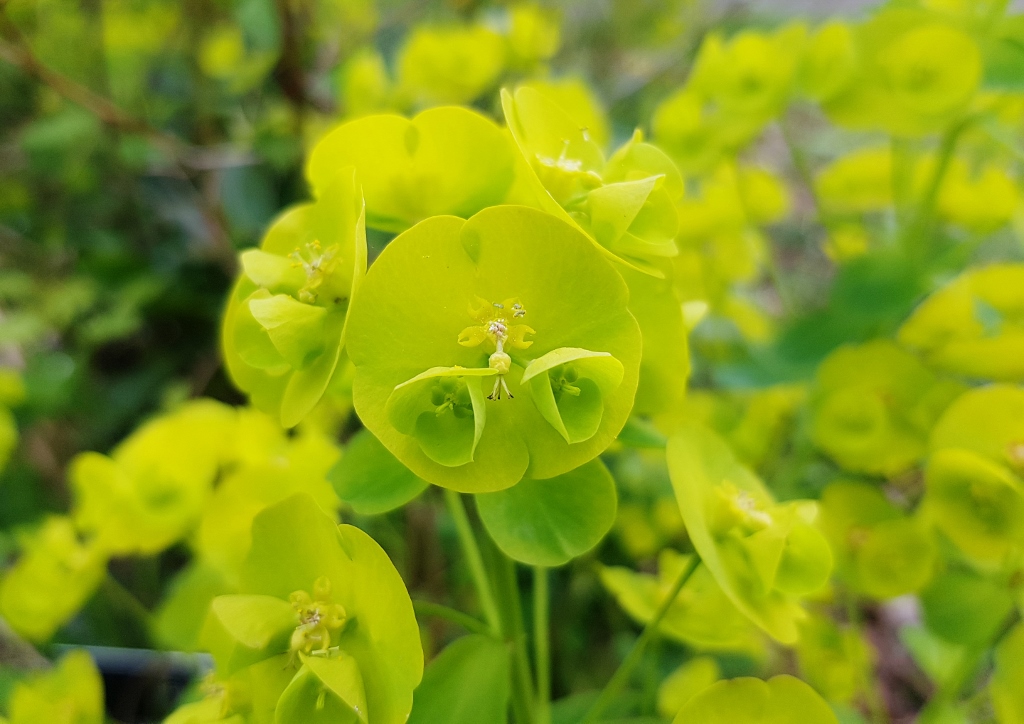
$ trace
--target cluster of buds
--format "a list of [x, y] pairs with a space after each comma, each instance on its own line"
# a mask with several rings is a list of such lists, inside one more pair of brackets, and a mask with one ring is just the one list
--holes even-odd
[[342, 605], [331, 602], [331, 581], [326, 577], [320, 577], [314, 583], [312, 596], [304, 590], [295, 591], [290, 595], [289, 599], [299, 618], [299, 623], [292, 635], [290, 646], [292, 652], [307, 654], [326, 653], [331, 647], [332, 636], [341, 632], [348, 621], [347, 613]]

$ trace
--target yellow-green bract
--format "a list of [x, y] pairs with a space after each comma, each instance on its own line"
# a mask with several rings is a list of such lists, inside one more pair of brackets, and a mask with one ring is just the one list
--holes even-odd
[[241, 255], [242, 272], [230, 296], [224, 318], [222, 340], [225, 361], [235, 385], [249, 394], [255, 406], [277, 416], [285, 427], [295, 426], [316, 404], [325, 392], [339, 361], [350, 304], [366, 268], [365, 211], [359, 184], [352, 167], [334, 167], [324, 172], [315, 185], [318, 201], [293, 207], [274, 221], [258, 250], [248, 250]]
[[789, 675], [779, 675], [767, 681], [747, 677], [717, 682], [701, 693], [690, 699], [674, 720], [674, 724], [687, 724], [694, 721], [703, 724], [773, 724], [777, 722], [799, 722], [803, 724], [838, 724], [837, 718], [824, 700], [807, 684]]
[[899, 341], [919, 353], [933, 366], [964, 377], [1008, 382], [1024, 380], [1024, 264], [994, 264], [969, 270], [927, 298], [914, 312], [899, 331]]
[[925, 513], [945, 535], [970, 557], [984, 564], [997, 564], [1010, 552], [1024, 544], [1024, 402], [1024, 389], [1007, 385], [995, 385], [966, 392], [952, 404], [936, 425], [929, 442], [929, 456], [925, 470], [926, 493], [923, 503]]
[[944, 409], [963, 388], [957, 383], [937, 377], [912, 355], [888, 340], [878, 340], [862, 345], [846, 345], [828, 356], [819, 367], [811, 399], [812, 409], [811, 435], [816, 445], [847, 470], [881, 475], [892, 476], [911, 468], [924, 454], [928, 432]]
[[755, 474], [740, 464], [724, 441], [707, 429], [687, 426], [672, 436], [668, 444], [669, 471], [688, 534], [702, 561], [737, 608], [772, 636], [784, 643], [793, 643], [798, 639], [797, 622], [806, 616], [798, 602], [801, 597], [825, 586], [832, 567], [832, 557], [826, 540], [813, 524], [817, 505], [809, 501], [792, 501], [778, 505]]
[[105, 719], [103, 700], [103, 682], [90, 656], [83, 651], [73, 651], [64, 656], [52, 670], [30, 676], [15, 685], [8, 701], [9, 724], [101, 724]]
[[321, 197], [339, 168], [354, 166], [366, 203], [366, 225], [373, 228], [399, 232], [428, 217], [448, 214], [467, 217], [486, 207], [501, 203], [512, 181], [513, 148], [509, 139], [493, 121], [467, 108], [444, 106], [427, 110], [410, 119], [392, 113], [368, 116], [341, 125], [322, 139], [311, 152], [306, 171], [313, 187]]
[[[729, 651], [756, 655], [760, 653], [762, 637], [756, 627], [731, 602], [705, 566], [699, 566], [670, 607], [659, 628], [662, 634], [702, 651]], [[658, 556], [659, 571], [657, 576], [634, 572], [623, 567], [603, 567], [600, 572], [601, 582], [630, 616], [642, 624], [648, 623], [662, 604], [676, 580], [691, 559], [670, 549], [664, 549]]]
[[837, 481], [827, 486], [821, 495], [820, 525], [830, 543], [836, 563], [836, 573], [851, 587], [875, 598], [885, 599], [919, 591], [932, 577], [937, 551], [931, 532], [919, 518], [904, 515], [894, 504], [888, 501], [880, 488], [868, 483]]
[[[352, 310], [348, 350], [355, 367], [353, 401], [363, 423], [396, 457], [426, 481], [467, 493], [506, 489], [524, 477], [547, 478], [572, 470], [604, 451], [624, 425], [633, 402], [640, 359], [640, 332], [627, 307], [627, 286], [593, 244], [577, 230], [553, 216], [525, 207], [494, 207], [465, 220], [447, 216], [428, 219], [396, 238], [373, 264]], [[522, 376], [532, 361], [568, 348], [599, 354], [601, 369], [574, 362], [580, 353], [559, 352], [538, 384], [546, 395], [540, 402]], [[569, 443], [557, 426], [559, 418], [574, 430]], [[621, 365], [621, 380], [606, 374], [607, 365]], [[575, 408], [566, 397], [589, 400], [586, 407]], [[553, 410], [542, 383], [549, 385], [556, 402]]]

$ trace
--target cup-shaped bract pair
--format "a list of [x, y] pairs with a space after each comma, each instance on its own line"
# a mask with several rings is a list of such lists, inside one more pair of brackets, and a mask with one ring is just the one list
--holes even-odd
[[[699, 564], [668, 610], [659, 627], [659, 633], [702, 651], [724, 651], [748, 654], [757, 657], [763, 653], [763, 638], [759, 631], [725, 594], [706, 567]], [[641, 624], [648, 623], [670, 592], [675, 582], [690, 562], [691, 557], [666, 548], [658, 556], [658, 576], [635, 572], [623, 567], [605, 567], [600, 570], [601, 582], [630, 616]]]
[[339, 362], [350, 303], [366, 268], [365, 210], [360, 189], [353, 167], [334, 167], [324, 172], [315, 185], [317, 200], [288, 209], [272, 223], [259, 247], [240, 254], [242, 271], [228, 301], [223, 323], [222, 342], [226, 365], [235, 384], [249, 395], [254, 406], [278, 417], [282, 425], [290, 428], [302, 420], [323, 396]]
[[702, 561], [737, 608], [778, 641], [791, 644], [798, 639], [797, 622], [806, 615], [799, 603], [800, 598], [821, 589], [827, 582], [832, 566], [832, 556], [827, 541], [815, 526], [816, 504], [810, 501], [776, 502], [754, 473], [739, 463], [725, 442], [707, 429], [686, 426], [670, 438], [667, 451], [670, 476], [689, 536]]
[[970, 270], [930, 296], [919, 306], [901, 328], [898, 337], [901, 343], [922, 355], [929, 364], [950, 373], [978, 379], [1008, 382], [1024, 380], [1024, 264], [1005, 263], [992, 265]]
[[684, 192], [682, 177], [670, 158], [656, 147], [643, 141], [639, 131], [606, 161], [602, 150], [586, 129], [554, 101], [534, 88], [522, 85], [513, 92], [502, 90], [502, 104], [508, 127], [526, 163], [526, 186], [533, 188], [533, 202], [540, 208], [573, 220], [609, 254], [628, 265], [656, 276], [664, 276], [657, 263], [678, 254], [674, 241], [679, 223], [675, 203]]
[[830, 354], [819, 367], [811, 396], [811, 433], [814, 443], [847, 471], [893, 476], [909, 469], [924, 456], [929, 432], [941, 413], [963, 389], [962, 385], [936, 376], [915, 357], [888, 340], [877, 340], [862, 345], [842, 347]]
[[879, 487], [868, 483], [838, 481], [826, 486], [820, 501], [820, 525], [830, 543], [835, 560], [837, 573], [851, 588], [874, 598], [885, 599], [917, 592], [932, 579], [938, 552], [932, 532], [919, 518], [908, 516], [887, 499]]
[[929, 442], [929, 456], [925, 470], [926, 493], [923, 503], [926, 514], [945, 535], [970, 557], [982, 564], [998, 564], [1009, 553], [1024, 545], [1024, 390], [1014, 386], [996, 385], [967, 392], [952, 404], [936, 425]]
[[348, 351], [355, 366], [354, 407], [367, 428], [405, 465], [427, 482], [467, 492], [484, 492], [508, 488], [524, 477], [549, 478], [570, 471], [595, 457], [607, 447], [625, 424], [636, 392], [641, 340], [636, 322], [627, 309], [627, 288], [621, 278], [585, 235], [554, 216], [530, 208], [503, 206], [484, 210], [467, 221], [450, 216], [427, 219], [395, 239], [374, 263], [352, 310]]
[[899, 136], [916, 136], [938, 131], [955, 120], [968, 109], [978, 90], [983, 71], [982, 57], [976, 40], [967, 32], [937, 13], [908, 7], [891, 9], [878, 13], [856, 29], [856, 69], [842, 91], [831, 95], [823, 107], [834, 121], [844, 126], [882, 129]]
[[252, 531], [253, 545], [242, 571], [240, 593], [214, 598], [204, 626], [202, 640], [213, 655], [220, 679], [248, 689], [248, 695], [224, 702], [232, 713], [278, 724], [400, 724], [406, 721], [412, 704], [412, 693], [422, 676], [423, 656], [412, 605], [401, 578], [383, 550], [361, 530], [347, 525], [338, 526], [308, 495], [299, 494], [266, 509], [255, 518]]
[[467, 218], [481, 209], [501, 203], [505, 198], [513, 179], [514, 148], [507, 136], [497, 124], [476, 112], [460, 107], [439, 107], [426, 110], [410, 119], [394, 114], [382, 114], [363, 117], [343, 124], [326, 135], [312, 150], [305, 173], [320, 198], [340, 167], [354, 166], [365, 199], [367, 227], [399, 233], [427, 217], [449, 214]]
[[78, 528], [111, 554], [151, 554], [161, 551], [187, 534], [198, 521], [234, 437], [236, 417], [232, 408], [210, 400], [188, 402], [177, 410], [149, 421], [118, 445], [109, 456], [94, 452], [80, 453], [70, 463], [69, 477], [75, 500], [73, 517]]
[[81, 540], [71, 520], [64, 517], [50, 517], [38, 529], [24, 536], [20, 542], [21, 555], [0, 580], [0, 616], [20, 635], [34, 642], [45, 642], [78, 611], [94, 592], [105, 574], [108, 554], [94, 542]]
[[704, 724], [774, 724], [778, 722], [799, 722], [803, 724], [838, 724], [838, 719], [829, 706], [814, 689], [804, 682], [790, 675], [780, 675], [766, 681], [748, 677], [719, 681], [689, 700], [679, 712], [672, 724], [686, 724], [690, 722], [700, 722]]

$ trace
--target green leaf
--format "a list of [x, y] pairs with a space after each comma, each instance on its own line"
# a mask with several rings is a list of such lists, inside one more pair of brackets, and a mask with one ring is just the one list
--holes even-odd
[[807, 684], [789, 675], [779, 675], [765, 682], [759, 679], [745, 677], [717, 682], [691, 699], [680, 711], [674, 720], [674, 724], [687, 724], [694, 721], [703, 724], [773, 724], [777, 722], [799, 722], [803, 724], [838, 724], [836, 717], [825, 701]]
[[484, 635], [468, 635], [451, 644], [426, 668], [421, 686], [416, 690], [412, 712], [408, 720], [409, 724], [476, 724], [482, 722], [501, 722], [506, 721], [509, 697], [510, 668], [508, 650], [502, 642]]
[[401, 507], [421, 494], [428, 485], [400, 462], [367, 430], [361, 430], [349, 442], [342, 457], [327, 475], [339, 497], [361, 515], [378, 515]]
[[515, 486], [504, 491], [476, 495], [480, 516], [489, 533], [501, 550], [515, 560], [531, 565], [552, 567], [562, 565], [590, 550], [600, 542], [614, 523], [617, 506], [617, 496], [613, 479], [601, 460], [594, 460], [577, 469], [553, 478], [540, 480], [525, 479]]

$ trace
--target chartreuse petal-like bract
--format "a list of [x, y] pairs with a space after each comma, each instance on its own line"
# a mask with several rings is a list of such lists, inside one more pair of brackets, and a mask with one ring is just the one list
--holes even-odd
[[15, 684], [7, 702], [10, 724], [101, 724], [105, 721], [103, 681], [90, 655], [84, 651], [70, 651], [51, 670], [29, 676]]
[[702, 561], [735, 606], [774, 638], [784, 643], [793, 643], [798, 639], [797, 622], [806, 615], [798, 603], [801, 597], [819, 590], [827, 582], [832, 566], [832, 556], [825, 537], [813, 526], [817, 505], [809, 501], [776, 502], [755, 474], [739, 463], [725, 442], [708, 430], [696, 427], [685, 427], [670, 438], [667, 451], [670, 474], [687, 532]]
[[[661, 633], [675, 640], [703, 651], [728, 651], [759, 656], [763, 648], [763, 636], [745, 615], [738, 610], [705, 566], [699, 566], [670, 607], [659, 627]], [[690, 557], [665, 548], [658, 556], [659, 571], [657, 576], [636, 572], [623, 567], [603, 567], [600, 572], [601, 582], [628, 614], [642, 625], [648, 623], [662, 604], [679, 576], [689, 562]]]
[[945, 535], [970, 557], [983, 564], [997, 564], [1009, 553], [1024, 545], [1024, 389], [1007, 385], [995, 385], [968, 391], [952, 404], [936, 425], [929, 442], [929, 455], [925, 470], [926, 494], [923, 503], [925, 513]]
[[839, 481], [829, 484], [823, 491], [820, 502], [820, 525], [831, 546], [838, 576], [854, 589], [876, 598], [884, 599], [917, 592], [932, 579], [938, 552], [931, 532], [919, 517], [906, 516], [888, 499], [876, 484], [848, 481]]
[[640, 333], [627, 307], [627, 289], [620, 276], [585, 235], [558, 218], [530, 208], [503, 206], [484, 210], [467, 221], [449, 216], [427, 219], [394, 239], [374, 263], [352, 309], [348, 350], [355, 367], [353, 404], [367, 428], [405, 465], [427, 482], [466, 492], [503, 490], [525, 477], [541, 479], [559, 475], [586, 463], [606, 448], [626, 422], [636, 389], [640, 354]]
[[449, 214], [466, 218], [482, 209], [502, 202], [512, 181], [514, 149], [509, 139], [493, 121], [467, 108], [442, 106], [424, 111], [411, 119], [393, 114], [372, 115], [344, 123], [325, 136], [312, 150], [306, 169], [309, 180], [318, 195], [331, 183], [339, 168], [353, 166], [366, 203], [366, 225], [372, 228], [399, 232], [428, 217]]
[[569, 218], [589, 235], [607, 254], [629, 266], [656, 276], [665, 276], [658, 263], [679, 253], [674, 241], [680, 224], [674, 204], [683, 194], [683, 179], [671, 159], [655, 146], [645, 143], [639, 132], [608, 160], [590, 132], [548, 96], [527, 85], [518, 87], [514, 92], [502, 90], [502, 104], [508, 127], [527, 165], [528, 181], [535, 189], [534, 202], [539, 208]]
[[351, 300], [366, 269], [365, 211], [358, 179], [352, 166], [333, 165], [315, 178], [314, 189], [318, 200], [288, 209], [269, 228], [260, 247], [241, 253], [241, 274], [232, 291], [224, 318], [222, 340], [226, 365], [236, 385], [251, 397], [253, 405], [277, 417], [288, 428], [302, 420], [323, 396], [339, 362]]
[[815, 444], [848, 471], [893, 476], [910, 468], [924, 455], [928, 433], [940, 414], [963, 388], [958, 383], [938, 377], [913, 356], [888, 340], [878, 340], [862, 345], [841, 347], [828, 356], [819, 367], [811, 397], [811, 434]]
[[928, 297], [901, 327], [898, 337], [901, 343], [922, 355], [929, 364], [939, 369], [970, 378], [1007, 382], [1024, 380], [1024, 264], [1007, 263], [990, 265], [970, 270]]
[[[259, 696], [271, 702], [275, 724], [305, 724], [309, 722], [347, 722], [351, 724], [402, 724], [410, 713], [413, 691], [422, 676], [423, 656], [412, 605], [403, 582], [386, 554], [370, 537], [355, 527], [337, 524], [307, 495], [299, 494], [266, 509], [254, 520], [250, 553], [243, 568], [239, 593], [214, 598], [203, 632], [204, 644], [214, 656], [219, 675], [227, 677], [251, 676], [254, 688], [261, 681]], [[269, 680], [261, 672], [267, 665], [279, 673]], [[238, 714], [254, 709], [251, 703], [239, 705]]]
[[16, 633], [34, 642], [46, 642], [78, 611], [95, 591], [105, 575], [108, 553], [98, 544], [80, 539], [71, 520], [64, 517], [51, 517], [44, 521], [39, 528], [24, 537], [21, 542], [21, 556], [0, 580], [0, 614]]
[[826, 702], [806, 683], [790, 675], [780, 675], [766, 681], [748, 677], [719, 681], [689, 700], [674, 719], [672, 724], [686, 724], [691, 721], [706, 724], [773, 724], [787, 722], [799, 722], [803, 724], [838, 724], [838, 719]]

